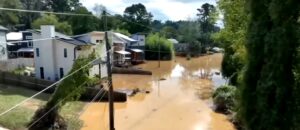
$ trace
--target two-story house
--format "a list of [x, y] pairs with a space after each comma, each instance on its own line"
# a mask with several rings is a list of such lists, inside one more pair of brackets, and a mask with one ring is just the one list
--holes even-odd
[[7, 36], [7, 40], [8, 44], [7, 43], [8, 56], [10, 59], [17, 58], [33, 58], [34, 56], [33, 46], [32, 37], [32, 33], [29, 31], [22, 31], [18, 32], [11, 32], [6, 35]]
[[8, 31], [8, 29], [2, 26], [0, 26], [0, 61], [4, 61], [7, 60], [8, 57], [7, 52], [7, 47], [6, 42], [7, 42], [6, 38], [6, 34]]
[[130, 48], [135, 49], [139, 49], [144, 50], [145, 48], [146, 38], [145, 34], [141, 33], [135, 33], [137, 34], [133, 34], [131, 37], [131, 38], [136, 40], [138, 42], [133, 43], [130, 47]]
[[[49, 40], [42, 40], [33, 42], [34, 54], [35, 67], [36, 77], [38, 78], [55, 81], [60, 79], [69, 73], [72, 68], [74, 61], [80, 57], [86, 57], [90, 54], [94, 52], [96, 53], [96, 57], [104, 59], [106, 55], [105, 50], [105, 43], [102, 36], [98, 35], [93, 36], [90, 40], [82, 40], [70, 37], [61, 33], [55, 32], [55, 27], [51, 25], [42, 25], [40, 31], [37, 30], [33, 31], [33, 39], [51, 39]], [[107, 77], [107, 69], [105, 65], [94, 64], [90, 71], [90, 76], [94, 76], [99, 74], [99, 71], [101, 77]], [[84, 38], [89, 39], [86, 37], [82, 37]]]

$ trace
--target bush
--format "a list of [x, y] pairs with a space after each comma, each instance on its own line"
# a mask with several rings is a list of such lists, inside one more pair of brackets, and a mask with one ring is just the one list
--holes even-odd
[[145, 50], [145, 56], [147, 60], [158, 60], [159, 58], [159, 52], [160, 54], [160, 59], [163, 60], [171, 60], [173, 58], [174, 54], [174, 49], [173, 44], [164, 37], [159, 36], [159, 34], [157, 33], [155, 34], [151, 34], [147, 37], [146, 41]]
[[216, 111], [228, 114], [232, 112], [234, 108], [235, 102], [235, 98], [236, 88], [233, 86], [229, 86], [225, 85], [216, 89], [216, 90], [213, 95], [213, 101], [215, 105], [216, 108], [215, 109]]

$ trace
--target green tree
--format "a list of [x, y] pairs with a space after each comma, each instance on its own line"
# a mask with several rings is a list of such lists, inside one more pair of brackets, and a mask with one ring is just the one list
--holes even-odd
[[[80, 58], [75, 61], [71, 70], [68, 74], [74, 73], [73, 75], [69, 77], [64, 79], [58, 86], [54, 93], [49, 100], [44, 106], [37, 110], [35, 114], [32, 119], [32, 120], [33, 121], [28, 124], [33, 126], [28, 129], [33, 130], [43, 130], [51, 128], [57, 122], [60, 128], [61, 129], [65, 130], [67, 129], [67, 125], [63, 120], [63, 116], [62, 118], [59, 114], [60, 109], [68, 102], [70, 101], [74, 101], [78, 100], [85, 91], [88, 86], [90, 82], [94, 82], [89, 78], [89, 70], [91, 66], [86, 67], [82, 69], [80, 69], [83, 66], [87, 64], [91, 61], [95, 59], [95, 55], [91, 54], [88, 58]], [[73, 73], [76, 71], [78, 71], [79, 72]], [[41, 120], [37, 120], [40, 119], [41, 117]]]
[[190, 55], [195, 56], [205, 51], [203, 48], [199, 39], [200, 39], [201, 32], [198, 26], [200, 25], [195, 21], [191, 21], [191, 20], [189, 21], [181, 22], [179, 29], [179, 41], [188, 44], [188, 52], [186, 52]]
[[167, 38], [175, 38], [176, 40], [177, 36], [177, 30], [174, 28], [170, 26], [166, 26], [164, 27], [163, 27], [161, 31], [160, 30], [161, 35], [165, 36]]
[[157, 32], [156, 34], [150, 34], [146, 39], [145, 51], [146, 59], [151, 60], [159, 60], [157, 59], [166, 60], [171, 60], [173, 58], [174, 54], [174, 49], [173, 44], [164, 37], [160, 36]]
[[224, 18], [223, 20], [224, 24], [224, 28], [219, 32], [215, 34], [214, 35], [214, 40], [216, 40], [216, 42], [221, 43], [221, 45], [224, 49], [225, 50], [224, 55], [222, 62], [222, 73], [225, 77], [230, 79], [229, 83], [233, 85], [237, 85], [237, 80], [240, 73], [243, 67], [246, 63], [246, 51], [245, 47], [246, 39], [246, 31], [248, 23], [248, 15], [245, 10], [245, 0], [234, 0], [230, 1], [226, 0], [222, 0], [218, 1], [218, 7], [221, 13], [223, 14]]
[[[99, 23], [101, 22], [100, 19], [95, 16], [93, 16], [91, 12], [88, 11], [86, 7], [82, 6], [77, 8], [72, 12], [82, 14], [87, 14], [92, 16], [72, 16], [68, 19], [68, 23], [70, 23], [72, 27], [72, 31], [74, 35], [82, 34], [85, 33], [93, 31], [98, 30], [100, 29], [100, 25]], [[87, 24], [82, 24], [85, 23]]]
[[67, 23], [69, 22], [59, 22], [57, 17], [54, 15], [45, 15], [41, 17], [42, 18], [36, 19], [33, 23], [33, 28], [38, 29], [40, 29], [40, 26], [43, 25], [54, 25], [57, 31], [59, 31], [59, 32], [71, 35], [72, 33], [72, 27]]
[[[10, 11], [6, 11], [0, 10], [0, 24], [10, 29], [14, 29], [14, 26], [17, 24], [19, 24], [19, 13]], [[22, 8], [21, 4], [19, 0], [1, 0], [0, 3], [0, 7], [9, 8], [20, 9]]]
[[123, 34], [127, 36], [131, 36], [131, 35], [128, 31], [124, 29], [119, 29], [119, 28], [115, 30], [112, 31], [117, 32]]
[[299, 0], [258, 0], [247, 0], [247, 7], [249, 8], [250, 16], [249, 26], [247, 32], [246, 40], [247, 58], [246, 70], [243, 76], [243, 84], [241, 90], [241, 97], [239, 108], [239, 114], [245, 129], [254, 130], [295, 130], [300, 129], [300, 95], [299, 97], [300, 87], [295, 80], [295, 76], [293, 72], [296, 61], [297, 48], [299, 47], [299, 24], [297, 21], [299, 15], [300, 7]]
[[[20, 0], [21, 4], [22, 2], [22, 7], [27, 10], [41, 10], [45, 9], [46, 3], [45, 5], [45, 1], [38, 0], [32, 1], [34, 0]], [[40, 17], [40, 14], [36, 13], [22, 13], [21, 16], [20, 22], [25, 24], [24, 27], [24, 29], [31, 29], [31, 25], [34, 20]]]
[[81, 2], [80, 4], [79, 0], [45, 0], [46, 4], [46, 9], [51, 11], [58, 12], [70, 12], [81, 6]]
[[123, 17], [124, 17], [126, 24], [125, 29], [129, 31], [132, 34], [139, 32], [148, 32], [151, 30], [150, 27], [150, 26], [152, 19], [153, 16], [152, 15], [150, 12], [147, 12], [146, 8], [143, 4], [139, 3], [140, 4], [133, 4], [132, 6], [128, 7], [125, 9]]
[[212, 34], [220, 30], [219, 29], [215, 24], [217, 19], [218, 14], [215, 7], [214, 6], [207, 3], [206, 3], [201, 6], [202, 7], [198, 9], [197, 8], [198, 12], [197, 16], [199, 17], [198, 19], [200, 26], [201, 33], [199, 41], [203, 44], [203, 47], [210, 46], [212, 46], [213, 42], [212, 38]]

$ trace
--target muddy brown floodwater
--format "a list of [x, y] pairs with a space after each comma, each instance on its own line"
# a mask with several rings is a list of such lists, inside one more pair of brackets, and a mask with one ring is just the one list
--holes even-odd
[[[211, 96], [215, 87], [225, 83], [221, 76], [217, 73], [220, 69], [222, 54], [213, 54], [215, 55], [204, 56], [187, 61], [186, 58], [178, 57], [173, 61], [162, 61], [159, 68], [157, 61], [150, 61], [137, 67], [147, 70], [151, 70], [154, 74], [151, 76], [129, 75], [113, 75], [113, 81], [114, 89], [123, 91], [137, 88], [150, 91], [149, 94], [143, 93], [139, 93], [133, 96], [128, 97], [128, 101], [125, 103], [115, 103], [115, 126], [116, 130], [235, 130], [233, 124], [228, 121], [225, 115], [215, 113], [211, 108]], [[92, 103], [87, 108], [87, 109], [80, 118], [85, 122], [82, 130], [108, 130], [108, 103]]]

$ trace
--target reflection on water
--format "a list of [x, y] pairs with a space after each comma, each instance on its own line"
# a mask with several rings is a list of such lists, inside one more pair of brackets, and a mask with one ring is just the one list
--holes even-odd
[[[141, 90], [145, 90], [150, 91], [150, 94], [140, 93], [132, 97], [128, 97], [128, 101], [125, 103], [115, 103], [115, 124], [116, 130], [233, 130], [234, 128], [232, 124], [228, 121], [224, 115], [215, 113], [210, 109], [209, 104], [211, 104], [211, 100], [205, 100], [210, 98], [212, 94], [215, 85], [220, 85], [225, 83], [221, 75], [215, 72], [219, 72], [222, 56], [221, 54], [206, 56], [193, 59], [188, 61], [184, 58], [178, 57], [173, 61], [162, 61], [158, 69], [158, 62], [153, 61], [149, 61], [145, 64], [137, 66], [146, 70], [151, 70], [154, 74], [151, 76], [129, 75], [113, 75], [113, 85], [116, 90], [125, 90], [138, 88]], [[89, 106], [86, 111], [81, 117], [84, 122], [83, 130], [108, 130], [108, 107], [107, 103], [94, 103]], [[159, 81], [160, 78], [165, 78], [166, 80]], [[204, 75], [209, 75], [205, 78], [201, 77]]]

